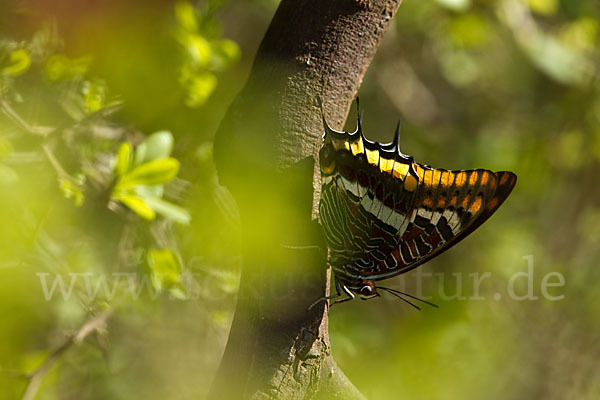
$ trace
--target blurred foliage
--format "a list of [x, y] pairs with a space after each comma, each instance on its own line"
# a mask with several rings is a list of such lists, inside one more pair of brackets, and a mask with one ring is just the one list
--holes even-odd
[[[176, 2], [152, 1], [62, 3], [8, 0], [0, 3], [0, 218], [0, 316], [0, 399], [21, 398], [29, 379], [73, 333], [106, 310], [112, 311], [108, 326], [71, 345], [44, 374], [37, 399], [197, 399], [206, 393], [217, 368], [231, 322], [239, 278], [239, 215], [230, 193], [218, 185], [212, 161], [212, 135], [227, 105], [245, 81], [255, 51], [275, 9], [277, 0]], [[453, 169], [482, 168], [514, 170], [520, 178], [515, 191], [493, 219], [456, 248], [405, 277], [391, 280], [388, 285], [431, 298], [441, 307], [418, 312], [389, 297], [334, 306], [329, 320], [334, 357], [367, 398], [499, 398], [598, 399], [600, 376], [595, 367], [600, 356], [600, 273], [595, 264], [600, 257], [600, 190], [597, 185], [600, 154], [599, 3], [593, 0], [405, 0], [365, 79], [360, 94], [365, 113], [363, 128], [370, 139], [390, 140], [397, 117], [403, 118], [402, 149], [420, 162]], [[527, 271], [527, 255], [533, 255], [535, 301], [515, 301], [506, 295], [507, 283], [514, 273]], [[550, 291], [566, 299], [553, 302], [541, 297], [540, 282], [549, 272], [561, 272], [567, 284]], [[468, 273], [492, 274], [480, 286], [481, 300], [446, 299], [461, 290], [465, 297], [475, 295]], [[420, 273], [444, 274], [422, 277], [422, 288], [416, 283]]]

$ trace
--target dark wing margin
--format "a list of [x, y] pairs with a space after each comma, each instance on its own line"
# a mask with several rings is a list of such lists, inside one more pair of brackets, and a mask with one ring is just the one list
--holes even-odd
[[[451, 233], [452, 228], [444, 218], [439, 218], [435, 225], [427, 224], [428, 220], [417, 215], [412, 223], [402, 235], [399, 245], [385, 262], [381, 264], [379, 270], [374, 272], [372, 278], [376, 280], [383, 279], [405, 273], [419, 266], [446, 251], [466, 237], [485, 222], [502, 204], [510, 194], [516, 183], [517, 178], [514, 173], [505, 171], [497, 172], [482, 170], [474, 170], [470, 171], [448, 171], [456, 175], [463, 172], [467, 174], [467, 179], [472, 174], [478, 174], [480, 179], [483, 172], [494, 176], [493, 187], [486, 199], [482, 199], [481, 209], [474, 215], [464, 214], [460, 220], [460, 229], [455, 234]], [[466, 189], [473, 186], [462, 184], [463, 188], [462, 200], [469, 203], [469, 208], [477, 199], [481, 199], [480, 195], [465, 194], [472, 192]], [[416, 204], [413, 212], [417, 213], [420, 205]], [[437, 212], [445, 211], [438, 208]], [[453, 184], [452, 188], [459, 188]], [[475, 184], [479, 186], [479, 181]]]

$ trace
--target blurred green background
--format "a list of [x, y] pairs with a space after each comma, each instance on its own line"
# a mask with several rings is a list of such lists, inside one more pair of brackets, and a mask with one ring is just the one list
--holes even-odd
[[[217, 369], [233, 315], [241, 262], [237, 210], [228, 192], [218, 186], [212, 161], [212, 136], [227, 107], [244, 83], [260, 41], [278, 4], [273, 0], [209, 0], [196, 3], [164, 1], [80, 1], [4, 0], [0, 5], [0, 367], [0, 399], [22, 398], [31, 373], [46, 365], [36, 399], [196, 399], [205, 396]], [[389, 285], [432, 298], [441, 308], [418, 312], [393, 298], [348, 302], [332, 309], [330, 326], [333, 354], [345, 373], [368, 398], [482, 399], [595, 399], [600, 398], [600, 271], [600, 174], [599, 3], [595, 0], [405, 0], [374, 59], [359, 93], [365, 110], [364, 129], [370, 139], [390, 141], [398, 117], [403, 121], [401, 148], [418, 161], [437, 167], [461, 169], [482, 167], [516, 172], [519, 178], [515, 191], [494, 217], [462, 244], [409, 275], [389, 281]], [[55, 357], [51, 355], [94, 316], [110, 312], [108, 324]], [[565, 284], [541, 291], [545, 275], [554, 272], [561, 274]], [[58, 275], [71, 293], [65, 301], [59, 288], [46, 300]], [[536, 301], [508, 295], [511, 278], [517, 295], [524, 296], [530, 281]], [[469, 274], [488, 272], [477, 293]], [[514, 274], [527, 272], [531, 262], [531, 279]], [[556, 273], [548, 282], [560, 282]]]

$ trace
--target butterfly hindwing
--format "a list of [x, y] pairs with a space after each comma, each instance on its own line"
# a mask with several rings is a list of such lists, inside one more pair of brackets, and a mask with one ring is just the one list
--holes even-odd
[[[411, 213], [411, 222], [404, 232], [399, 232], [399, 244], [369, 278], [374, 279], [382, 279], [409, 271], [447, 250], [465, 237], [487, 220], [509, 195], [516, 182], [516, 176], [510, 172], [494, 172], [482, 169], [465, 171], [425, 170], [415, 205]], [[430, 179], [428, 175], [435, 179]]]

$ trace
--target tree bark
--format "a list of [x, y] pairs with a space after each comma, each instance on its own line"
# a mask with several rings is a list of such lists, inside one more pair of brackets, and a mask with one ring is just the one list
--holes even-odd
[[373, 56], [401, 0], [282, 0], [257, 53], [254, 65], [246, 85], [229, 108], [215, 138], [215, 156], [220, 182], [229, 188], [237, 200], [242, 220], [244, 263], [236, 312], [223, 358], [209, 395], [210, 399], [272, 398], [291, 399], [323, 398], [358, 399], [364, 398], [339, 369], [331, 355], [328, 331], [328, 307], [323, 301], [309, 311], [308, 307], [316, 300], [329, 294], [329, 272], [326, 265], [326, 246], [316, 219], [320, 189], [320, 180], [317, 157], [323, 131], [320, 101], [330, 126], [341, 127]]

